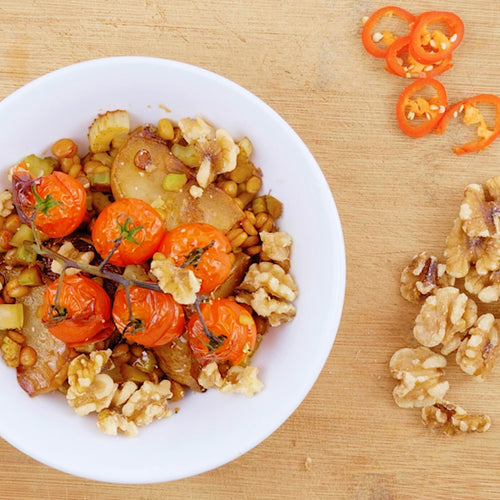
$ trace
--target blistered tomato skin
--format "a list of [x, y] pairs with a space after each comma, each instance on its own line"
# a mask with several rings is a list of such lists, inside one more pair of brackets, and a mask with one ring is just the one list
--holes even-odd
[[170, 294], [165, 293], [140, 287], [130, 287], [130, 298], [132, 317], [127, 302], [125, 288], [119, 289], [115, 296], [112, 311], [113, 320], [119, 331], [123, 333], [125, 338], [136, 343], [149, 347], [159, 346], [172, 341], [183, 333], [185, 324], [184, 309], [173, 298]]
[[112, 253], [109, 262], [121, 267], [131, 264], [139, 264], [144, 262], [155, 253], [165, 233], [163, 222], [158, 212], [147, 203], [141, 200], [132, 198], [125, 198], [109, 204], [98, 216], [92, 228], [92, 241], [97, 251], [104, 260]]
[[34, 221], [36, 228], [48, 236], [54, 238], [67, 236], [76, 230], [84, 220], [87, 214], [86, 203], [86, 192], [82, 185], [74, 178], [62, 172], [58, 171], [36, 178], [30, 175], [28, 171], [21, 169], [13, 173], [13, 187], [21, 209], [27, 219], [31, 218], [36, 209]]
[[187, 223], [177, 227], [166, 233], [157, 251], [168, 257], [172, 258], [177, 266], [182, 266], [193, 271], [196, 277], [201, 280], [200, 293], [207, 293], [213, 290], [227, 279], [231, 271], [232, 261], [230, 254], [232, 247], [225, 234], [214, 226], [204, 223]]
[[[57, 280], [53, 281], [47, 288], [43, 296], [42, 321], [54, 336], [71, 346], [83, 345], [108, 338], [114, 330], [114, 326], [110, 320], [111, 316], [111, 300], [102, 287], [95, 281], [79, 274], [64, 276], [61, 286]], [[59, 295], [56, 302], [59, 287]]]
[[222, 342], [220, 346], [215, 348], [211, 345], [211, 341], [206, 335], [202, 322], [197, 313], [192, 316], [187, 327], [189, 344], [194, 354], [203, 365], [213, 361], [228, 361], [235, 365], [239, 364], [254, 350], [257, 332], [255, 321], [250, 313], [246, 308], [227, 298], [220, 298], [204, 303], [199, 307], [204, 322], [209, 331]]

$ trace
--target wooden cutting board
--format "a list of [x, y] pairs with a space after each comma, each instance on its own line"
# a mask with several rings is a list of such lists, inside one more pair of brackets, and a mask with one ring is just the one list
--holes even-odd
[[[445, 240], [459, 209], [464, 187], [500, 174], [500, 140], [481, 153], [457, 157], [451, 150], [454, 134], [411, 139], [400, 132], [395, 119], [396, 100], [409, 81], [386, 73], [383, 62], [368, 55], [360, 43], [361, 19], [386, 3], [366, 0], [214, 1], [160, 0], [97, 2], [78, 0], [3, 0], [0, 6], [0, 99], [34, 78], [65, 65], [90, 58], [117, 55], [149, 55], [180, 60], [199, 65], [234, 80], [265, 100], [291, 124], [314, 154], [332, 190], [343, 224], [347, 256], [347, 284], [344, 313], [337, 338], [320, 378], [304, 402], [280, 429], [249, 453], [216, 470], [178, 482], [144, 486], [107, 485], [75, 478], [41, 464], [0, 440], [0, 498], [10, 499], [179, 498], [218, 499], [242, 498], [303, 499], [321, 498], [369, 500], [408, 499], [500, 499], [500, 366], [482, 384], [463, 374], [451, 360], [446, 375], [451, 385], [448, 398], [472, 412], [486, 412], [492, 419], [491, 429], [484, 434], [449, 437], [433, 433], [421, 424], [418, 411], [397, 408], [391, 394], [394, 384], [387, 366], [394, 351], [412, 342], [412, 326], [419, 307], [403, 300], [399, 293], [399, 274], [415, 253], [425, 250], [442, 257]], [[439, 79], [446, 87], [450, 103], [482, 92], [500, 94], [500, 6], [495, 2], [401, 0], [398, 4], [416, 14], [428, 10], [452, 10], [465, 21], [465, 39], [454, 55], [454, 67]], [[147, 466], [148, 456], [130, 457], [141, 467]]]

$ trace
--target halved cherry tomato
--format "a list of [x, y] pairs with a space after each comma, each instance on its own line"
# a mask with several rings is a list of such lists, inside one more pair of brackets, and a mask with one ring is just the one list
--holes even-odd
[[[450, 55], [438, 64], [423, 64], [414, 59], [409, 52], [410, 36], [398, 38], [389, 48], [386, 53], [386, 69], [395, 75], [407, 78], [432, 78], [445, 72], [453, 66]], [[403, 58], [404, 54], [407, 58]]]
[[114, 202], [104, 208], [97, 218], [92, 228], [92, 240], [97, 252], [105, 259], [109, 257], [109, 262], [118, 266], [125, 266], [129, 264], [139, 264], [150, 258], [156, 251], [165, 233], [163, 222], [158, 212], [147, 203], [139, 199], [125, 198]]
[[196, 312], [188, 323], [187, 330], [189, 344], [194, 355], [204, 364], [214, 361], [229, 361], [234, 365], [241, 363], [254, 348], [257, 334], [255, 321], [247, 309], [233, 300], [226, 298], [220, 298], [201, 304], [200, 309], [203, 320], [212, 338], [208, 337], [204, 329], [203, 324]]
[[[402, 131], [409, 136], [415, 138], [421, 137], [427, 134], [433, 130], [441, 119], [446, 109], [447, 103], [447, 95], [444, 87], [439, 81], [428, 78], [417, 80], [404, 89], [398, 100], [396, 111], [398, 124]], [[429, 86], [434, 91], [434, 95], [430, 97], [417, 96], [415, 95]]]
[[[433, 64], [443, 60], [449, 56], [456, 49], [463, 39], [464, 33], [464, 25], [459, 16], [451, 12], [435, 11], [430, 11], [422, 14], [418, 17], [412, 30], [409, 50], [413, 57], [418, 61], [424, 64]], [[433, 25], [445, 25], [449, 31], [448, 35], [439, 29], [434, 29], [431, 34], [427, 28]]]
[[54, 336], [72, 346], [84, 345], [108, 338], [115, 328], [110, 320], [111, 314], [111, 300], [102, 287], [95, 281], [80, 274], [64, 275], [61, 285], [57, 279], [47, 286], [43, 299], [42, 312], [42, 321]]
[[[477, 131], [478, 139], [459, 146], [454, 146], [454, 152], [458, 155], [481, 150], [493, 142], [500, 134], [500, 97], [490, 94], [480, 94], [457, 103], [450, 107], [444, 115], [438, 125], [435, 131], [436, 134], [442, 134], [446, 129], [451, 119], [456, 118], [463, 113], [462, 121], [466, 125], [477, 125]], [[478, 104], [493, 107], [495, 111], [495, 117], [493, 127], [489, 128], [483, 115], [477, 106]]]
[[179, 226], [168, 232], [159, 246], [158, 251], [167, 257], [171, 257], [176, 265], [191, 269], [201, 282], [200, 293], [206, 293], [211, 291], [226, 280], [231, 271], [232, 260], [230, 255], [231, 245], [225, 234], [215, 227], [205, 223], [188, 223]]
[[[377, 24], [385, 17], [399, 17], [408, 24], [409, 31], [415, 21], [415, 16], [409, 12], [401, 8], [392, 6], [388, 6], [380, 9], [373, 13], [364, 24], [362, 32], [362, 42], [366, 50], [375, 57], [384, 58], [386, 54], [387, 49], [398, 37], [390, 31], [386, 30], [382, 32], [374, 32]], [[383, 43], [385, 47], [380, 46], [379, 43]]]
[[141, 287], [135, 286], [130, 288], [130, 311], [125, 288], [119, 289], [115, 295], [112, 310], [113, 319], [119, 331], [123, 333], [125, 338], [147, 347], [159, 346], [172, 341], [183, 333], [185, 324], [184, 309], [173, 298], [170, 294], [148, 289]]
[[67, 236], [77, 229], [87, 215], [86, 202], [86, 192], [82, 185], [74, 178], [65, 173], [58, 171], [36, 178], [23, 168], [21, 163], [20, 168], [14, 170], [12, 178], [14, 192], [25, 218], [31, 218], [36, 209], [34, 221], [37, 228], [52, 238]]

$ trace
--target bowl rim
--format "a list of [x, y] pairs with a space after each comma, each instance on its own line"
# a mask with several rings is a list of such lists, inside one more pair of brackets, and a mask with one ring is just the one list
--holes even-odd
[[67, 464], [63, 464], [46, 457], [42, 450], [34, 449], [0, 428], [0, 437], [24, 453], [38, 461], [61, 471], [81, 477], [98, 481], [128, 484], [152, 483], [169, 481], [193, 476], [221, 466], [237, 458], [252, 449], [273, 434], [293, 413], [300, 405], [312, 388], [323, 369], [332, 349], [340, 324], [344, 306], [346, 283], [346, 264], [345, 245], [342, 226], [332, 192], [318, 164], [310, 151], [295, 131], [279, 114], [260, 98], [237, 83], [209, 70], [191, 64], [170, 59], [146, 56], [118, 56], [91, 59], [64, 66], [38, 77], [22, 86], [0, 101], [0, 115], [4, 108], [14, 105], [17, 100], [21, 100], [37, 86], [49, 84], [63, 75], [76, 71], [94, 70], [106, 66], [152, 65], [169, 66], [174, 70], [200, 75], [235, 91], [251, 101], [293, 136], [295, 142], [315, 172], [317, 177], [322, 180], [320, 187], [322, 195], [331, 209], [325, 216], [327, 228], [333, 231], [338, 242], [338, 272], [335, 283], [330, 289], [336, 300], [327, 316], [328, 323], [324, 326], [330, 333], [329, 342], [324, 343], [325, 349], [317, 359], [314, 368], [309, 368], [308, 383], [304, 384], [295, 394], [293, 400], [288, 401], [286, 408], [283, 412], [287, 416], [267, 427], [265, 434], [247, 441], [243, 447], [236, 448], [233, 453], [211, 463], [196, 467], [182, 475], [166, 478], [159, 473], [146, 475], [144, 479], [138, 478], [109, 477], [105, 474], [89, 473], [80, 473]]

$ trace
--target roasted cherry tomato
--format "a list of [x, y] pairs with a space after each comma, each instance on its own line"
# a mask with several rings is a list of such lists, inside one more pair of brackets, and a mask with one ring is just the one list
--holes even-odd
[[[443, 60], [451, 55], [461, 42], [464, 34], [464, 25], [460, 17], [451, 12], [433, 11], [421, 14], [416, 21], [411, 34], [411, 39], [409, 47], [410, 52], [415, 59], [424, 64], [433, 64]], [[446, 34], [440, 29], [436, 27], [431, 33], [428, 28], [434, 26], [444, 25], [448, 33]]]
[[[478, 139], [459, 146], [454, 146], [454, 152], [458, 155], [481, 150], [493, 142], [500, 134], [500, 99], [498, 96], [489, 94], [480, 94], [457, 103], [450, 107], [444, 115], [436, 128], [435, 133], [440, 134], [446, 130], [447, 126], [452, 119], [457, 118], [462, 114], [462, 122], [466, 125], [476, 125]], [[494, 123], [490, 129], [478, 105], [486, 107], [493, 108], [495, 112]]]
[[147, 347], [159, 346], [172, 341], [183, 333], [185, 324], [185, 318], [182, 306], [177, 303], [170, 294], [148, 289], [141, 287], [135, 286], [130, 288], [130, 310], [127, 300], [126, 290], [123, 288], [118, 290], [115, 296], [112, 311], [113, 320], [119, 331], [123, 333], [124, 337], [129, 340]]
[[[214, 361], [228, 361], [235, 365], [240, 364], [254, 348], [257, 334], [255, 321], [247, 309], [233, 300], [226, 298], [220, 298], [201, 304], [200, 309], [203, 323], [197, 312], [191, 317], [187, 327], [189, 345], [195, 356], [204, 364]], [[205, 330], [204, 325], [209, 331]]]
[[[430, 132], [435, 128], [445, 112], [447, 104], [447, 96], [445, 88], [439, 81], [427, 78], [417, 80], [409, 85], [401, 94], [398, 100], [396, 112], [399, 126], [404, 133], [411, 137], [416, 138], [424, 136]], [[429, 87], [435, 92], [431, 98], [417, 95], [427, 87]]]
[[55, 171], [50, 174], [35, 178], [26, 170], [22, 167], [14, 171], [12, 179], [14, 192], [25, 218], [30, 219], [36, 209], [34, 221], [37, 228], [48, 236], [53, 238], [67, 236], [77, 229], [87, 215], [86, 204], [86, 192], [82, 185], [74, 178], [60, 171]]
[[407, 78], [430, 78], [442, 74], [453, 66], [450, 55], [438, 64], [423, 64], [414, 59], [409, 52], [410, 36], [398, 38], [388, 49], [385, 56], [386, 64], [386, 69], [395, 75]]
[[72, 346], [84, 345], [108, 338], [114, 330], [113, 324], [110, 320], [111, 314], [111, 300], [102, 287], [95, 281], [80, 274], [65, 275], [61, 283], [57, 280], [53, 281], [46, 289], [43, 299], [42, 312], [42, 321], [54, 336]]
[[103, 259], [109, 258], [109, 262], [118, 266], [125, 266], [131, 264], [139, 264], [150, 258], [156, 251], [165, 233], [163, 222], [158, 212], [147, 203], [139, 199], [125, 198], [114, 202], [104, 208], [97, 218], [92, 228], [92, 238], [94, 246]]
[[205, 223], [188, 223], [179, 226], [167, 232], [157, 251], [173, 259], [175, 264], [192, 270], [201, 283], [200, 293], [206, 293], [211, 291], [226, 280], [231, 271], [232, 260], [230, 255], [231, 245], [225, 234], [215, 227]]
[[377, 24], [385, 17], [399, 17], [408, 24], [408, 34], [415, 20], [415, 16], [409, 12], [401, 8], [392, 6], [388, 6], [380, 9], [373, 13], [364, 24], [362, 32], [362, 42], [366, 50], [375, 57], [384, 58], [386, 54], [387, 49], [398, 38], [391, 30], [375, 31]]

